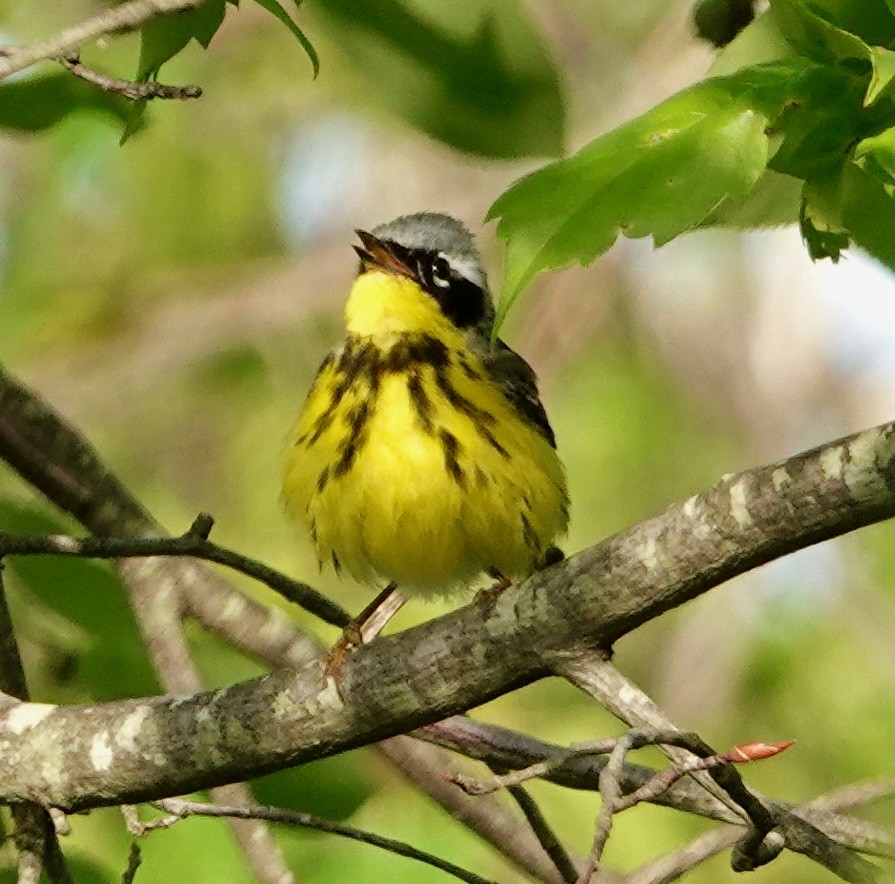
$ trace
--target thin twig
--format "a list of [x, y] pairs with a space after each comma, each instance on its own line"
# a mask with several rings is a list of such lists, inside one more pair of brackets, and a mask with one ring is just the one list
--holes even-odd
[[117, 94], [132, 101], [149, 100], [153, 99], [182, 100], [200, 98], [203, 90], [197, 85], [175, 86], [162, 84], [155, 81], [137, 82], [117, 78], [83, 65], [77, 53], [58, 56], [57, 61], [74, 75], [107, 92]]
[[0, 532], [0, 556], [58, 555], [85, 558], [112, 559], [189, 556], [220, 564], [258, 580], [299, 606], [331, 625], [344, 626], [350, 621], [350, 616], [339, 606], [306, 584], [293, 580], [280, 572], [260, 562], [218, 545], [207, 539], [213, 519], [207, 514], [201, 513], [185, 533], [178, 537], [152, 537], [142, 538], [90, 537], [78, 538], [65, 535], [35, 535]]
[[[807, 856], [846, 880], [859, 883], [875, 881], [877, 871], [874, 866], [806, 820], [794, 814], [784, 805], [770, 801], [747, 788], [731, 765], [725, 765], [708, 772], [696, 772], [691, 775], [716, 797], [741, 813], [752, 825], [735, 849], [731, 864], [741, 870], [760, 865], [772, 859], [783, 846]], [[636, 727], [675, 730], [674, 724], [638, 687], [615, 668], [602, 653], [583, 649], [557, 656], [556, 670], [602, 704], [620, 719]], [[685, 761], [687, 756], [670, 740], [658, 747], [675, 762]], [[692, 740], [685, 749], [706, 756], [714, 753], [695, 735], [691, 735]], [[765, 834], [775, 828], [779, 830], [765, 840]]]
[[268, 806], [241, 807], [193, 802], [178, 798], [173, 798], [152, 802], [153, 806], [175, 817], [182, 818], [193, 815], [245, 819], [255, 819], [312, 829], [358, 841], [425, 863], [470, 884], [489, 884], [488, 880], [446, 861], [416, 849], [405, 843], [366, 832], [308, 814], [288, 809]]
[[[625, 884], [659, 884], [677, 879], [703, 861], [734, 845], [742, 835], [742, 829], [737, 826], [725, 826], [702, 834], [677, 850], [649, 862], [628, 874], [624, 880]], [[891, 797], [894, 785], [889, 781], [880, 780], [867, 783], [859, 783], [832, 791], [791, 809], [796, 816], [807, 816], [813, 809], [820, 808], [826, 811], [839, 811], [872, 803], [881, 798]]]
[[133, 884], [136, 873], [142, 862], [141, 850], [139, 846], [136, 842], [132, 842], [129, 849], [128, 863], [121, 880], [122, 884]]
[[41, 60], [53, 59], [67, 54], [105, 34], [132, 31], [154, 18], [165, 13], [193, 8], [200, 5], [204, 0], [133, 0], [106, 10], [63, 31], [51, 38], [21, 47], [5, 47], [0, 54], [0, 80]]
[[574, 884], [578, 876], [578, 869], [574, 861], [545, 819], [537, 804], [528, 792], [520, 785], [511, 785], [507, 789], [519, 806], [529, 823], [532, 830], [562, 877], [562, 880], [568, 884]]
[[[483, 778], [474, 778], [462, 775], [455, 775], [450, 779], [471, 795], [480, 795], [515, 786], [535, 778], [547, 777], [569, 761], [584, 756], [609, 754], [618, 742], [618, 738], [607, 738], [593, 743], [577, 744], [563, 750], [554, 757], [536, 762], [523, 768], [499, 773]], [[445, 722], [432, 726], [433, 730], [443, 728]]]

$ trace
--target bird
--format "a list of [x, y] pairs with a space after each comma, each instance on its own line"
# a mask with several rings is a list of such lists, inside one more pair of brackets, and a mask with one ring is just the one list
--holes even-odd
[[488, 576], [504, 587], [563, 557], [554, 542], [568, 530], [569, 500], [565, 471], [556, 450], [556, 440], [538, 393], [536, 374], [527, 362], [500, 339], [492, 340], [495, 312], [483, 264], [469, 230], [458, 220], [446, 214], [423, 212], [404, 216], [366, 231], [357, 229], [359, 266], [344, 311], [346, 337], [323, 359], [292, 431], [284, 467], [282, 497], [287, 513], [306, 530], [320, 566], [347, 573], [362, 585], [396, 587], [411, 597], [448, 597]]

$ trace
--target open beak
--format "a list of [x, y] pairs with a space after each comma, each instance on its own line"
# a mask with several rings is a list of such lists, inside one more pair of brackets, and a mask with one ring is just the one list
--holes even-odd
[[365, 272], [375, 269], [381, 269], [399, 275], [411, 278], [416, 278], [416, 268], [410, 266], [405, 259], [400, 256], [392, 243], [380, 240], [368, 232], [361, 230], [355, 230], [364, 247], [352, 246], [361, 260], [361, 272]]

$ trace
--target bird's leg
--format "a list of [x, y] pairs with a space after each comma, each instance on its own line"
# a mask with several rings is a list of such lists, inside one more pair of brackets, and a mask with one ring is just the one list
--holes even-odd
[[338, 640], [327, 653], [324, 659], [324, 670], [326, 675], [332, 675], [339, 685], [342, 666], [349, 655], [363, 644], [369, 642], [378, 635], [389, 621], [406, 602], [406, 597], [397, 591], [396, 583], [391, 582], [360, 613], [347, 624]]
[[[474, 602], [488, 608], [492, 607], [500, 595], [512, 584], [512, 580], [497, 569], [493, 568], [486, 573], [496, 581], [490, 586], [478, 590], [474, 598]], [[542, 570], [564, 560], [565, 554], [557, 547], [551, 545], [545, 552], [538, 564], [536, 570]]]
[[479, 604], [487, 608], [492, 608], [498, 598], [508, 587], [512, 585], [512, 580], [496, 569], [490, 569], [487, 574], [496, 581], [489, 586], [479, 589], [476, 593], [473, 600], [474, 604]]

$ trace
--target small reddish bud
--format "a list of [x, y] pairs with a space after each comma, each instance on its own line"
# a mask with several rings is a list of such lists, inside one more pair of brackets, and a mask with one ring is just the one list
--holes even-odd
[[794, 744], [794, 740], [769, 744], [760, 741], [741, 744], [731, 749], [727, 754], [728, 760], [733, 763], [745, 763], [770, 758], [784, 751]]

